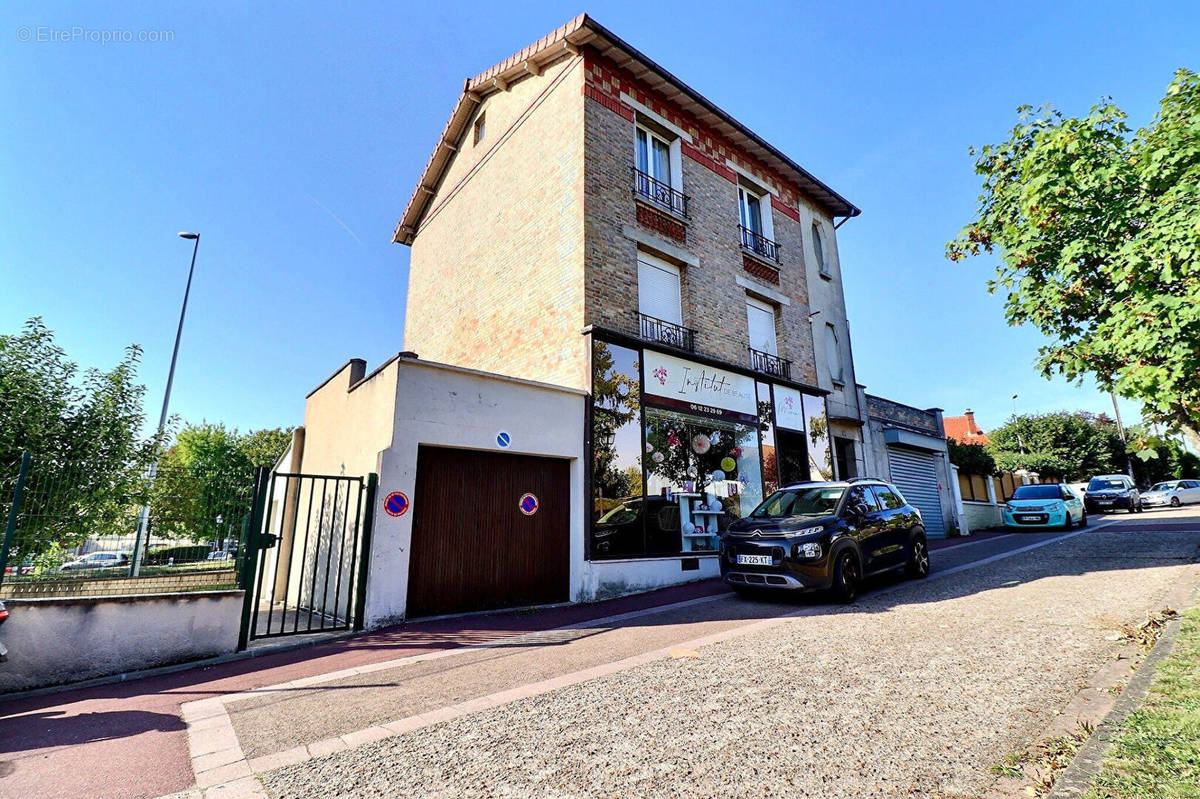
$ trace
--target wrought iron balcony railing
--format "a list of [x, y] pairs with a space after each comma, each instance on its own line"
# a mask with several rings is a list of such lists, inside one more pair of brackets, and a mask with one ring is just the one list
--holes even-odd
[[752, 368], [756, 371], [773, 376], [785, 379], [790, 379], [791, 361], [770, 353], [749, 347], [750, 356]]
[[685, 218], [689, 218], [688, 206], [689, 200], [688, 196], [674, 189], [669, 185], [656, 179], [632, 166], [633, 180], [633, 191], [635, 196], [648, 201]]
[[695, 330], [644, 314], [638, 313], [640, 332], [640, 337], [645, 340], [659, 343], [690, 352], [694, 352], [694, 346]]
[[779, 246], [773, 241], [743, 226], [738, 226], [742, 247], [764, 258], [774, 261], [779, 261], [778, 254]]

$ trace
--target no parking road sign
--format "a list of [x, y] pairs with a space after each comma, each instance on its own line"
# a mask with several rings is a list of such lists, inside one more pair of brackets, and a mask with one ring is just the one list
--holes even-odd
[[384, 501], [384, 508], [387, 513], [395, 518], [403, 515], [409, 510], [410, 504], [409, 498], [402, 492], [397, 492], [399, 491], [388, 494]]
[[519, 499], [519, 508], [524, 515], [531, 516], [535, 514], [539, 508], [539, 502], [536, 496], [531, 493], [526, 493]]

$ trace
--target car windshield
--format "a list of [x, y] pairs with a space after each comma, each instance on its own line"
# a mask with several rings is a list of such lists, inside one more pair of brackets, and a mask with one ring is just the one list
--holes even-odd
[[1061, 499], [1061, 490], [1058, 485], [1025, 485], [1017, 488], [1012, 495], [1012, 499], [1019, 500], [1031, 500], [1036, 499], [1040, 500]]
[[626, 524], [636, 520], [640, 512], [642, 500], [638, 498], [625, 501], [605, 513], [597, 519], [596, 523], [613, 525], [618, 524]]
[[1087, 491], [1110, 490], [1122, 490], [1126, 487], [1122, 481], [1114, 479], [1093, 478], [1088, 484]]
[[841, 486], [807, 486], [780, 490], [771, 495], [757, 508], [750, 515], [756, 518], [781, 518], [793, 516], [826, 516], [834, 513], [840, 500], [846, 489]]
[[1154, 492], [1161, 491], [1169, 491], [1175, 488], [1177, 484], [1173, 482], [1165, 482], [1161, 483], [1157, 483], [1151, 487], [1150, 491]]

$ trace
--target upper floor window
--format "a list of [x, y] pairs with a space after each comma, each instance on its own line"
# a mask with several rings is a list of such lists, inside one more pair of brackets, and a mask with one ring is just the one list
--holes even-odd
[[840, 384], [844, 383], [843, 368], [839, 341], [835, 327], [832, 323], [827, 323], [825, 329], [825, 348], [830, 377], [833, 382]]
[[636, 128], [636, 165], [639, 171], [653, 179], [669, 186], [675, 185], [672, 179], [670, 144], [665, 138], [639, 124]]
[[746, 298], [750, 348], [772, 355], [778, 355], [775, 321], [776, 323], [775, 308], [767, 303], [748, 297]]
[[738, 186], [740, 225], [754, 234], [764, 235], [762, 209], [762, 197], [743, 186]]
[[682, 325], [681, 302], [680, 271], [677, 266], [643, 252], [638, 253], [638, 309], [640, 313], [651, 318], [676, 325]]
[[778, 249], [774, 239], [771, 211], [771, 197], [769, 193], [751, 184], [743, 178], [738, 185], [739, 229], [742, 247], [762, 257], [772, 260], [778, 260]]
[[485, 135], [486, 121], [486, 112], [482, 112], [476, 119], [473, 126], [473, 146], [477, 144], [484, 139]]
[[812, 225], [812, 232], [813, 244], [816, 261], [820, 275], [826, 277], [831, 277], [830, 268], [826, 257], [822, 233], [819, 224], [815, 222]]
[[634, 195], [684, 217], [688, 217], [687, 198], [681, 191], [682, 176], [681, 145], [678, 137], [673, 137], [663, 128], [639, 121], [635, 128]]

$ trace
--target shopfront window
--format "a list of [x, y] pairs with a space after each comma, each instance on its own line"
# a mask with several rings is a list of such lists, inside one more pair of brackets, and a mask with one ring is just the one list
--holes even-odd
[[809, 479], [817, 481], [834, 479], [834, 472], [825, 401], [823, 397], [808, 395], [803, 395], [803, 405], [806, 428], [806, 442], [808, 453]]
[[759, 381], [756, 386], [757, 391], [762, 460], [763, 494], [767, 497], [779, 488], [779, 472], [776, 452], [774, 414], [772, 394], [770, 386]]
[[762, 482], [757, 428], [753, 424], [699, 416], [666, 409], [646, 407], [645, 463], [648, 507], [657, 506], [659, 511], [647, 514], [647, 542], [651, 555], [680, 552], [715, 551], [718, 535], [733, 521], [749, 514], [762, 501]]
[[663, 557], [715, 552], [719, 536], [733, 520], [747, 516], [779, 485], [785, 457], [797, 460], [797, 467], [807, 468], [806, 410], [800, 393], [792, 388], [786, 413], [778, 407], [783, 387], [758, 382], [751, 376], [649, 349], [642, 350], [596, 341], [593, 346], [591, 559]]
[[592, 475], [593, 510], [593, 555], [597, 557], [621, 557], [641, 555], [645, 552], [643, 487], [642, 482], [641, 408], [638, 351], [598, 341], [593, 344]]

